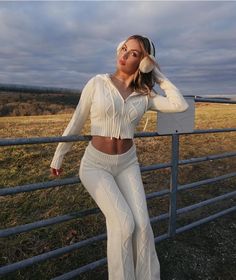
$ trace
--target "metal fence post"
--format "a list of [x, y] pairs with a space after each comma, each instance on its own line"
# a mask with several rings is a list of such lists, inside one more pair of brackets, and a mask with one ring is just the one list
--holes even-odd
[[169, 221], [168, 236], [170, 237], [174, 237], [176, 233], [176, 225], [177, 205], [177, 201], [176, 203], [177, 198], [178, 178], [178, 171], [179, 151], [179, 135], [177, 134], [172, 134], [172, 147], [171, 176], [170, 188], [169, 203]]
[[[236, 171], [226, 174], [181, 185], [178, 184], [178, 166], [232, 157], [236, 157], [236, 151], [222, 153], [181, 160], [179, 160], [179, 136], [182, 134], [201, 134], [229, 132], [236, 132], [236, 127], [232, 128], [220, 128], [195, 130], [191, 132], [177, 132], [173, 134], [167, 133], [161, 135], [164, 136], [172, 136], [172, 162], [148, 165], [140, 167], [142, 172], [167, 168], [171, 168], [170, 183], [170, 189], [165, 189], [147, 194], [147, 199], [152, 199], [156, 197], [161, 197], [169, 194], [169, 212], [151, 218], [152, 224], [169, 218], [168, 231], [161, 235], [155, 237], [155, 243], [173, 237], [177, 234], [184, 232], [211, 221], [230, 213], [236, 213], [236, 207], [235, 205], [193, 222], [177, 228], [176, 227], [177, 214], [183, 214], [202, 207], [227, 199], [232, 199], [236, 197], [236, 191], [231, 191], [219, 196], [212, 198], [177, 209], [177, 194], [181, 191], [186, 191], [204, 185], [210, 184], [230, 178], [236, 177]], [[34, 269], [33, 265], [67, 254], [71, 253], [83, 247], [102, 241], [106, 240], [106, 234], [105, 233], [90, 237], [86, 237], [86, 239], [45, 252], [37, 252], [37, 254], [11, 263], [7, 263], [0, 267], [0, 277], [7, 274], [30, 267]], [[36, 229], [55, 225], [70, 221], [90, 215], [96, 214], [100, 212], [99, 208], [89, 208], [83, 210], [64, 214], [59, 216], [34, 221], [27, 224], [22, 224], [3, 229], [0, 229], [0, 237], [5, 238], [14, 235], [32, 231]], [[0, 186], [0, 196], [11, 196], [22, 193], [65, 186], [69, 186], [73, 187], [81, 181], [78, 177], [71, 177], [69, 178], [32, 183], [28, 183], [12, 187], [10, 186]], [[28, 145], [65, 142], [87, 141], [91, 140], [91, 135], [75, 136], [42, 137], [30, 138], [0, 138], [0, 147], [6, 147], [22, 145]], [[80, 93], [80, 91], [60, 88], [36, 87], [17, 85], [8, 85], [0, 83], [0, 91], [30, 93], [35, 92], [44, 94], [55, 93]], [[52, 279], [59, 280], [73, 279], [83, 273], [91, 271], [100, 266], [106, 264], [107, 260], [103, 258], [83, 265], [73, 270], [60, 275]], [[236, 101], [227, 99], [199, 98], [195, 97], [195, 102], [206, 102], [215, 103], [236, 104]], [[135, 137], [151, 137], [162, 136], [156, 131], [154, 132], [143, 132], [135, 133]], [[15, 279], [13, 275], [7, 278]]]

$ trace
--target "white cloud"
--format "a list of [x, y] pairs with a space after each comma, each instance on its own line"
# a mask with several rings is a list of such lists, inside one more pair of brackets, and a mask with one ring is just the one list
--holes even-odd
[[[104, 72], [112, 72], [115, 65], [114, 59], [116, 44], [131, 34], [141, 34], [150, 36], [157, 46], [157, 55], [162, 68], [180, 87], [199, 91], [212, 91], [215, 87], [227, 90], [236, 86], [232, 73], [234, 71], [236, 40], [234, 35], [236, 30], [236, 23], [234, 14], [236, 3], [232, 2], [218, 2], [138, 1], [109, 1], [105, 2], [101, 1], [87, 2], [83, 1], [45, 2], [0, 2], [0, 60], [1, 64], [0, 75], [2, 83], [17, 83], [67, 87], [82, 87], [87, 79], [94, 74]], [[221, 84], [216, 84], [216, 79], [221, 80]], [[223, 84], [224, 76], [228, 84]]]

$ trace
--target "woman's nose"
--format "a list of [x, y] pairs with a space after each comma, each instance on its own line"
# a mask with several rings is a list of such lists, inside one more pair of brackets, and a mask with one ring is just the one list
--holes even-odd
[[124, 52], [122, 56], [123, 59], [127, 59], [129, 54], [128, 52]]

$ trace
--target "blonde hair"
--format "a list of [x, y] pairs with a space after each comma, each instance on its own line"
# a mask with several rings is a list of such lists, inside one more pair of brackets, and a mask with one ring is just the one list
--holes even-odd
[[[131, 85], [134, 89], [144, 95], [148, 95], [151, 96], [151, 92], [156, 82], [154, 78], [154, 76], [153, 71], [152, 71], [148, 73], [142, 73], [138, 68], [134, 75], [134, 78], [131, 84]], [[126, 41], [126, 42], [132, 39], [134, 39], [138, 41], [140, 45], [142, 52], [142, 57], [141, 59], [151, 54], [151, 48], [149, 39], [140, 35], [133, 35], [129, 37], [128, 37]], [[160, 68], [157, 62], [156, 63], [155, 62], [156, 66], [160, 71]], [[153, 44], [154, 55], [155, 57], [155, 48]]]

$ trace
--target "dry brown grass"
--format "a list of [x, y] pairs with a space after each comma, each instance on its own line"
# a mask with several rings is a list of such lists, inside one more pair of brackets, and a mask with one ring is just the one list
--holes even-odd
[[[172, 240], [166, 240], [156, 245], [161, 264], [163, 280], [176, 279], [176, 280], [215, 279], [233, 280], [236, 273], [236, 255], [235, 238], [236, 234], [235, 214], [231, 214], [208, 224], [179, 235]], [[10, 227], [97, 206], [82, 185], [77, 185], [19, 194], [15, 196], [8, 196], [0, 198], [1, 228]], [[40, 229], [7, 238], [0, 241], [0, 263], [5, 264], [15, 262], [89, 237], [98, 234], [105, 232], [105, 221], [102, 213], [58, 225]], [[11, 187], [19, 185], [52, 180], [49, 170], [50, 162], [57, 144], [43, 144], [40, 145], [16, 146], [1, 148], [0, 161], [1, 167], [0, 171], [1, 187]], [[24, 117], [0, 117], [0, 133], [2, 138], [53, 136], [61, 135], [71, 115], [51, 115]], [[106, 242], [101, 242], [96, 245], [81, 249], [73, 253], [6, 276], [5, 279], [47, 279], [60, 274], [97, 259], [106, 255]], [[235, 150], [236, 140], [236, 132], [198, 135], [184, 135], [180, 137], [180, 158], [185, 159]], [[195, 129], [235, 127], [236, 121], [236, 112], [235, 105], [205, 104], [197, 104]], [[184, 184], [236, 171], [235, 157], [181, 167], [179, 171], [179, 183]], [[171, 158], [171, 137], [135, 138], [140, 165], [169, 162]], [[212, 185], [206, 185], [194, 190], [179, 193], [177, 202], [179, 208], [234, 190], [236, 183], [235, 179], [228, 179]], [[168, 188], [170, 183], [170, 169], [159, 170], [159, 171], [142, 173], [146, 193]], [[75, 144], [63, 163], [64, 172], [62, 178], [66, 178], [77, 175], [80, 161], [87, 143], [81, 142]], [[235, 199], [230, 199], [179, 217], [177, 221], [178, 227], [214, 213], [222, 209], [235, 205]], [[148, 201], [150, 216], [155, 216], [168, 211], [168, 201], [166, 196]], [[106, 267], [102, 267], [93, 272], [82, 275], [76, 279], [107, 279]], [[148, 112], [142, 120], [137, 130], [141, 131], [148, 115], [149, 121], [146, 131], [155, 131], [156, 113]], [[167, 228], [166, 221], [153, 225], [155, 236], [166, 232]], [[89, 134], [89, 120], [81, 134]]]

